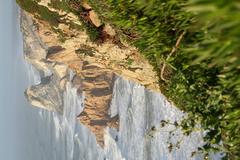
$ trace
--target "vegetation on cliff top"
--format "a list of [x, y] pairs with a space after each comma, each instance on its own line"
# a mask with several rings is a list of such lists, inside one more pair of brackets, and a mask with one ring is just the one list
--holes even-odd
[[[188, 132], [195, 127], [196, 122], [200, 122], [203, 128], [209, 132], [204, 136], [207, 143], [203, 148], [204, 151], [221, 149], [227, 153], [226, 158], [232, 159], [236, 159], [240, 158], [240, 80], [240, 33], [239, 29], [240, 23], [240, 3], [236, 1], [215, 0], [211, 1], [201, 0], [181, 0], [177, 1], [173, 0], [168, 1], [162, 0], [151, 0], [147, 2], [140, 0], [109, 0], [103, 1], [89, 0], [94, 7], [102, 17], [103, 20], [114, 24], [118, 30], [128, 41], [136, 46], [147, 58], [157, 71], [161, 80], [159, 82], [163, 92], [179, 107], [183, 110], [189, 113], [188, 119], [183, 122], [181, 126]], [[222, 143], [224, 145], [214, 145]]]
[[60, 21], [60, 17], [58, 13], [53, 11], [50, 11], [47, 7], [38, 5], [38, 4], [37, 0], [17, 0], [17, 2], [22, 8], [28, 12], [32, 13], [33, 14], [39, 18], [43, 20], [47, 21], [51, 24], [50, 25], [56, 26], [58, 25]]
[[[136, 46], [155, 68], [159, 75], [160, 79], [159, 83], [165, 95], [169, 98], [179, 107], [183, 110], [189, 113], [188, 119], [184, 121], [181, 126], [187, 134], [194, 128], [196, 123], [200, 122], [202, 127], [208, 131], [205, 137], [207, 143], [203, 147], [203, 151], [223, 150], [226, 154], [226, 159], [240, 159], [240, 69], [240, 32], [239, 28], [240, 24], [240, 2], [235, 0], [231, 1], [217, 0], [208, 1], [206, 0], [149, 0], [147, 3], [143, 0], [88, 0], [94, 10], [98, 12], [104, 22], [112, 23], [120, 35], [126, 40]], [[43, 14], [44, 8], [39, 9], [35, 0], [17, 0], [19, 4], [31, 12], [38, 12], [44, 20], [47, 20], [54, 24], [58, 22], [58, 16], [48, 17], [51, 13], [47, 11]], [[71, 10], [79, 14], [81, 10], [77, 11], [74, 5], [80, 6], [81, 0], [72, 0], [62, 1], [52, 0], [50, 5], [54, 6], [67, 11]], [[89, 32], [90, 35], [95, 36], [96, 32]]]

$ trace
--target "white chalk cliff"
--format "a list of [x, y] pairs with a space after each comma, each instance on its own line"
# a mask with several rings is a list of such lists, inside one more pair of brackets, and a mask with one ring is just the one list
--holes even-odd
[[[57, 133], [52, 138], [56, 139], [58, 145], [45, 157], [45, 160], [149, 160], [200, 160], [204, 158], [202, 153], [198, 152], [198, 147], [205, 145], [202, 138], [204, 133], [201, 129], [194, 131], [189, 135], [184, 135], [179, 125], [185, 114], [169, 102], [164, 95], [157, 91], [152, 90], [144, 80], [141, 82], [135, 79], [145, 72], [143, 68], [141, 72], [129, 72], [131, 71], [118, 72], [110, 67], [104, 67], [101, 62], [97, 63], [96, 60], [91, 57], [82, 57], [76, 60], [74, 56], [66, 52], [71, 49], [71, 44], [68, 40], [62, 45], [62, 49], [59, 53], [49, 54], [54, 39], [49, 36], [49, 42], [43, 39], [43, 32], [49, 35], [46, 31], [41, 30], [41, 23], [37, 29], [32, 16], [22, 10], [21, 15], [21, 26], [24, 38], [24, 45], [25, 59], [32, 68], [32, 75], [35, 80], [34, 84], [27, 89], [25, 94], [29, 102], [34, 106], [46, 109], [46, 111], [41, 111], [40, 116], [47, 119], [54, 124], [52, 129]], [[220, 154], [210, 156], [214, 159], [220, 159]], [[96, 55], [100, 52], [101, 48], [95, 47], [96, 51]], [[111, 49], [105, 49], [106, 52], [111, 52]], [[131, 78], [131, 73], [136, 77]], [[82, 41], [83, 44], [90, 42]], [[154, 77], [153, 73], [145, 73], [150, 74]], [[110, 54], [110, 58], [115, 56]]]

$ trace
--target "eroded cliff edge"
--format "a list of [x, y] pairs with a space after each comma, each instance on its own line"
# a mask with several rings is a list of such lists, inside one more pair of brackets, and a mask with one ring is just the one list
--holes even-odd
[[[136, 53], [132, 53], [133, 49], [122, 49], [109, 43], [104, 46], [99, 46], [90, 42], [87, 36], [84, 32], [73, 32], [70, 39], [62, 43], [59, 42], [56, 33], [52, 32], [49, 25], [45, 21], [38, 20], [24, 12], [21, 15], [22, 28], [24, 36], [24, 46], [26, 59], [36, 70], [39, 75], [39, 83], [26, 90], [26, 96], [32, 105], [50, 110], [62, 114], [66, 114], [66, 107], [74, 107], [74, 115], [76, 120], [78, 119], [81, 127], [78, 130], [80, 135], [79, 140], [81, 143], [76, 150], [79, 154], [80, 159], [139, 159], [201, 159], [202, 155], [197, 153], [197, 148], [204, 144], [201, 131], [192, 132], [188, 137], [184, 135], [177, 125], [184, 115], [183, 113], [169, 103], [164, 96], [157, 92], [148, 89], [157, 89], [155, 75], [150, 65], [145, 61], [141, 59], [140, 63], [126, 67], [126, 57], [133, 56], [140, 58]], [[70, 94], [81, 97], [79, 101], [74, 100], [71, 105], [67, 104], [74, 99], [63, 98], [68, 94], [69, 85], [77, 91]], [[82, 55], [76, 54], [76, 51], [81, 51]], [[86, 139], [90, 139], [91, 143], [86, 142]], [[91, 154], [86, 156], [86, 151]], [[91, 135], [88, 129], [93, 133]]]
[[[158, 79], [151, 65], [138, 53], [136, 49], [125, 44], [124, 48], [120, 47], [110, 40], [100, 44], [95, 43], [90, 40], [85, 30], [73, 29], [67, 22], [71, 22], [80, 25], [78, 17], [73, 14], [69, 13], [68, 14], [59, 12], [62, 17], [62, 21], [58, 25], [53, 27], [46, 21], [36, 18], [36, 15], [24, 12], [22, 15], [22, 28], [24, 35], [26, 59], [36, 68], [40, 75], [40, 80], [39, 84], [31, 87], [26, 91], [26, 96], [32, 105], [61, 113], [63, 109], [63, 95], [66, 83], [69, 79], [69, 71], [75, 72], [71, 80], [73, 84], [77, 89], [79, 94], [84, 94], [84, 109], [82, 113], [78, 115], [78, 119], [84, 124], [87, 125], [96, 136], [99, 144], [103, 145], [103, 134], [104, 130], [107, 126], [111, 127], [118, 128], [118, 116], [111, 117], [108, 112], [112, 97], [113, 88], [114, 82], [118, 76], [121, 76], [139, 83], [153, 90], [160, 90], [157, 83]], [[54, 29], [64, 33], [64, 41], [59, 40], [59, 33], [54, 31]], [[115, 32], [109, 25], [108, 28], [108, 32]], [[46, 3], [41, 4], [49, 7]]]

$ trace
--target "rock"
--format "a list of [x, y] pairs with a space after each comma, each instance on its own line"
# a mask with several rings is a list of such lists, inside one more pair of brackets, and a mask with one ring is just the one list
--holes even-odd
[[43, 78], [42, 77], [41, 84], [29, 87], [25, 93], [26, 96], [28, 100], [32, 105], [42, 108], [52, 111], [55, 111], [61, 113], [63, 112], [63, 92], [58, 85], [55, 84], [58, 83], [58, 80], [53, 77], [47, 77]]
[[61, 46], [52, 46], [48, 48], [48, 56], [50, 54], [54, 54], [62, 51], [66, 49]]
[[[27, 57], [32, 58], [45, 59], [47, 55], [46, 51], [47, 47], [42, 41], [38, 34], [36, 34], [34, 24], [32, 18], [23, 11], [21, 14], [22, 14], [21, 19], [22, 17], [21, 28], [23, 33], [24, 39], [24, 52]], [[36, 45], [40, 45], [42, 47], [39, 47], [35, 48]], [[34, 52], [32, 53], [29, 51], [34, 50]]]
[[106, 24], [103, 29], [103, 31], [105, 31], [108, 35], [112, 36], [112, 37], [116, 35], [116, 33], [114, 29], [108, 24]]
[[29, 87], [25, 92], [25, 95], [29, 102], [34, 106], [61, 113], [63, 112], [63, 98], [64, 88], [65, 82], [61, 79], [70, 79], [69, 76], [70, 75], [66, 65], [61, 64], [53, 62], [46, 60], [46, 56], [49, 51], [52, 53], [59, 49], [62, 50], [62, 47], [54, 46], [49, 48], [44, 45], [41, 40], [38, 36], [33, 30], [32, 20], [28, 15], [23, 12], [21, 18], [21, 25], [24, 35], [24, 44], [25, 58], [36, 70], [39, 75], [40, 79], [40, 83]]
[[55, 66], [54, 64], [54, 69], [56, 74], [57, 74], [60, 79], [64, 79], [62, 78], [66, 77], [68, 68], [67, 65], [61, 64], [56, 64]]
[[82, 3], [82, 7], [87, 10], [89, 10], [93, 8], [85, 1], [87, 0], [84, 0]]
[[52, 111], [55, 111], [61, 113], [63, 112], [63, 94], [65, 89], [65, 85], [67, 80], [70, 79], [69, 76], [70, 75], [66, 65], [53, 63], [46, 60], [38, 60], [34, 59], [36, 60], [29, 60], [29, 61], [32, 65], [38, 72], [41, 80], [39, 84], [31, 86], [26, 90], [25, 94], [28, 100], [32, 105]]
[[97, 14], [92, 10], [90, 11], [89, 12], [89, 17], [94, 26], [99, 27], [103, 24], [102, 23], [99, 18]]
[[61, 30], [64, 34], [65, 31], [66, 33], [69, 32], [69, 26], [65, 24], [61, 23], [60, 23], [57, 29]]

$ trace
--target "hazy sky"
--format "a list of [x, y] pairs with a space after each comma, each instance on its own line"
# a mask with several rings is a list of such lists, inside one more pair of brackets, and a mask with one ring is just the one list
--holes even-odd
[[0, 160], [33, 160], [29, 153], [33, 153], [31, 148], [34, 148], [32, 144], [34, 134], [31, 127], [35, 123], [30, 118], [31, 113], [33, 109], [29, 107], [24, 97], [24, 90], [27, 86], [28, 80], [25, 67], [23, 63], [22, 56], [22, 40], [20, 31], [19, 26], [19, 20], [18, 9], [15, 3], [15, 0], [0, 0]]
[[[65, 146], [57, 146], [58, 142], [55, 136], [55, 130], [53, 130], [54, 125], [52, 122], [51, 115], [49, 118], [47, 110], [43, 112], [47, 115], [45, 117], [39, 116], [41, 110], [35, 107], [29, 105], [24, 96], [24, 91], [29, 86], [29, 82], [28, 72], [31, 71], [26, 65], [23, 58], [22, 35], [20, 31], [19, 20], [19, 9], [14, 0], [0, 0], [0, 160], [55, 160], [51, 157], [56, 157], [57, 151], [61, 151], [66, 149]], [[54, 150], [55, 148], [55, 152], [51, 152]]]
[[13, 76], [14, 78], [13, 71], [14, 73], [13, 66], [14, 62], [12, 62], [14, 54], [14, 50], [15, 44], [13, 44], [13, 40], [15, 36], [13, 35], [16, 29], [16, 14], [15, 7], [12, 0], [0, 0], [0, 159], [7, 160], [17, 160], [17, 138], [16, 108], [14, 108], [14, 102], [12, 94], [11, 86], [13, 82]]

